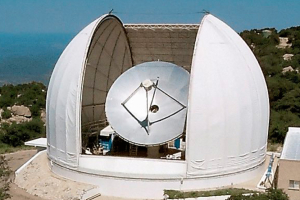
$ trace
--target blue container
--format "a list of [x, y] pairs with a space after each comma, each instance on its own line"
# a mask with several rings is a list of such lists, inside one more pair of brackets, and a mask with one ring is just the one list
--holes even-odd
[[99, 142], [101, 146], [102, 146], [104, 150], [106, 150], [110, 151], [112, 146], [112, 138], [110, 137], [100, 137], [100, 138]]
[[177, 149], [181, 148], [180, 147], [180, 138], [179, 138], [175, 140], [174, 145], [176, 148]]

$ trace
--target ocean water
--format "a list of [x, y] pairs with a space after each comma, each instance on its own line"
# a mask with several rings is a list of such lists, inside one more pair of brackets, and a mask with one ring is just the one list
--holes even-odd
[[30, 82], [35, 81], [42, 82], [47, 85], [48, 85], [51, 74], [56, 63], [60, 55], [64, 49], [71, 40], [76, 34], [0, 34], [0, 85], [7, 84], [9, 83], [14, 84]]

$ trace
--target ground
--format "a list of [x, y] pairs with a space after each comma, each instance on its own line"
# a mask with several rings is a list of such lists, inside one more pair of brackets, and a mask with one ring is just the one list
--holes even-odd
[[[81, 183], [76, 183], [76, 187], [73, 181], [66, 180], [53, 174], [48, 174], [50, 170], [45, 166], [40, 167], [35, 165], [34, 161], [29, 168], [18, 174], [23, 177], [18, 180], [17, 179], [18, 185], [22, 185], [27, 184], [28, 192], [23, 189], [19, 187], [14, 183], [10, 183], [10, 190], [9, 192], [11, 196], [11, 200], [38, 200], [57, 199], [57, 193], [60, 193], [59, 190], [66, 190], [62, 193], [66, 196], [62, 197], [60, 195], [59, 199], [78, 199], [74, 196], [67, 196], [65, 195], [72, 192], [71, 188], [78, 188], [80, 191], [84, 188], [89, 188], [92, 186], [84, 184], [84, 187]], [[15, 173], [14, 172], [36, 154], [37, 150], [25, 150], [21, 151], [18, 151], [14, 153], [5, 154], [6, 159], [10, 168], [12, 171], [11, 176], [11, 180], [14, 180]], [[41, 184], [44, 184], [55, 181], [54, 187], [46, 186], [41, 187], [47, 190], [47, 194], [44, 194], [44, 189], [35, 190], [35, 188], [29, 189], [28, 184], [41, 186]], [[102, 196], [97, 197], [93, 200], [127, 200], [129, 199], [122, 198]], [[42, 172], [47, 173], [48, 176], [46, 179], [41, 179], [33, 173], [37, 170], [38, 170], [40, 174], [42, 170]], [[46, 159], [45, 155], [40, 157], [39, 159]], [[29, 178], [23, 182], [19, 182], [24, 178]], [[56, 197], [52, 196], [53, 197], [49, 196], [52, 192]], [[47, 164], [47, 162], [38, 162], [43, 164]], [[32, 173], [27, 173], [31, 171], [33, 169]], [[44, 195], [45, 198], [40, 198]], [[48, 191], [52, 189], [55, 191]], [[29, 194], [29, 192], [33, 194]]]
[[[13, 173], [11, 173], [11, 180], [13, 180], [14, 176], [14, 172], [20, 167], [27, 161], [35, 154], [36, 154], [36, 150], [25, 150], [23, 151], [19, 151], [14, 153], [6, 154], [5, 155], [6, 159], [8, 162], [8, 164]], [[18, 187], [15, 183], [11, 183], [10, 185], [10, 189], [9, 193], [11, 196], [11, 200], [46, 200], [37, 196], [32, 195], [28, 193], [24, 190]]]

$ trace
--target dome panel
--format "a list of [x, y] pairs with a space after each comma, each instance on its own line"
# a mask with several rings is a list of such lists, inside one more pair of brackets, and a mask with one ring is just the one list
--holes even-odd
[[[73, 168], [78, 165], [78, 157], [81, 151], [81, 123], [87, 123], [96, 119], [103, 118], [103, 114], [95, 116], [94, 108], [100, 113], [103, 113], [105, 107], [96, 104], [100, 102], [94, 100], [101, 95], [96, 92], [102, 93], [106, 92], [107, 84], [96, 87], [104, 91], [95, 90], [95, 83], [100, 83], [95, 81], [95, 78], [98, 73], [101, 63], [106, 64], [107, 73], [110, 66], [110, 57], [104, 57], [99, 63], [102, 53], [107, 51], [105, 44], [109, 37], [113, 37], [111, 33], [116, 27], [123, 31], [117, 31], [117, 36], [122, 32], [124, 41], [118, 40], [118, 42], [124, 42], [128, 48], [125, 34], [122, 23], [115, 16], [109, 15], [104, 15], [93, 22], [86, 27], [79, 33], [73, 39], [66, 48], [60, 57], [55, 67], [51, 77], [48, 89], [46, 106], [47, 112], [47, 123], [48, 153], [49, 157], [61, 164]], [[126, 58], [123, 59], [127, 61], [125, 68], [131, 67], [130, 51], [126, 50]], [[89, 78], [83, 78], [84, 73]], [[81, 110], [82, 103], [85, 107]], [[80, 120], [81, 113], [82, 111], [82, 120]], [[105, 77], [109, 78], [105, 72]], [[111, 56], [112, 52], [107, 54]]]
[[198, 32], [192, 65], [190, 85], [188, 118], [187, 123], [187, 145], [188, 177], [224, 175], [230, 173], [234, 173], [258, 166], [264, 161], [266, 148], [269, 114], [268, 95], [264, 78], [259, 65], [253, 54], [245, 42], [241, 39], [239, 35], [223, 22], [211, 15], [206, 15], [202, 21]]

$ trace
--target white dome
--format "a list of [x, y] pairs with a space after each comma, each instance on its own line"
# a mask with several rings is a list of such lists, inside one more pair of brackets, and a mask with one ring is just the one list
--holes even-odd
[[[140, 198], [156, 197], [162, 194], [163, 189], [197, 189], [222, 186], [245, 181], [252, 177], [265, 160], [269, 117], [269, 108], [267, 87], [259, 65], [252, 52], [239, 35], [223, 22], [209, 14], [204, 17], [200, 25], [123, 25], [119, 19], [112, 15], [104, 15], [87, 26], [73, 39], [63, 52], [56, 65], [49, 84], [47, 98], [47, 125], [48, 155], [53, 165], [52, 170], [60, 175], [79, 181], [101, 185], [103, 194]], [[94, 156], [82, 155], [81, 133], [83, 125], [106, 119], [104, 110], [106, 95], [112, 84], [122, 73], [134, 65], [148, 61], [157, 61], [160, 57], [162, 61], [171, 62], [190, 70], [190, 80], [186, 132], [186, 161], [163, 160], [159, 159], [131, 158], [107, 156]], [[132, 193], [132, 186], [139, 188], [134, 190], [139, 192]], [[153, 190], [148, 192], [150, 184]], [[122, 183], [122, 192], [119, 188]]]

